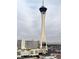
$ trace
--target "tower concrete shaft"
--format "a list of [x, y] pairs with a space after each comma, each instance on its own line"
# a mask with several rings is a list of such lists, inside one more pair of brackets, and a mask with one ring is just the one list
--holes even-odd
[[42, 14], [41, 12], [41, 22], [42, 20], [41, 27], [41, 35], [40, 42], [40, 46], [41, 50], [43, 47], [44, 49], [43, 44], [46, 44], [46, 37], [45, 24], [45, 14]]

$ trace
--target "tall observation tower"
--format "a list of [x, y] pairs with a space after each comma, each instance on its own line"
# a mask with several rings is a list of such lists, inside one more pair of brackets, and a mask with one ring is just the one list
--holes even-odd
[[[41, 13], [41, 23], [42, 21], [41, 26], [41, 31], [40, 44], [40, 49], [42, 50], [43, 49], [47, 50], [47, 46], [46, 37], [45, 24], [45, 17], [47, 9], [44, 5], [44, 0], [42, 0], [42, 5], [39, 9], [39, 10]], [[41, 52], [42, 52], [42, 51], [41, 50]]]

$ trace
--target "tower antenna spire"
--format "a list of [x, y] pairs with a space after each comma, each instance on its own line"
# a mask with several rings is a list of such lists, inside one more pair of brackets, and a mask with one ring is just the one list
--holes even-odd
[[42, 0], [42, 6], [44, 6], [44, 0]]

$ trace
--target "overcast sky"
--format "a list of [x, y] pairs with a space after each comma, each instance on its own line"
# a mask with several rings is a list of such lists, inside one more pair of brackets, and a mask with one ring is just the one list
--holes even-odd
[[[42, 0], [17, 0], [17, 39], [23, 39], [21, 38], [28, 40], [33, 40], [31, 39], [38, 40], [40, 39], [40, 34], [41, 30], [40, 32], [41, 28], [41, 15], [39, 9], [40, 8], [42, 4]], [[46, 37], [47, 41], [53, 43], [51, 42], [56, 42], [60, 43], [61, 41], [61, 20], [60, 18], [61, 14], [60, 16], [61, 11], [60, 13], [61, 9], [60, 11], [61, 7], [61, 1], [59, 0], [45, 0], [45, 6], [47, 7], [46, 18]]]

